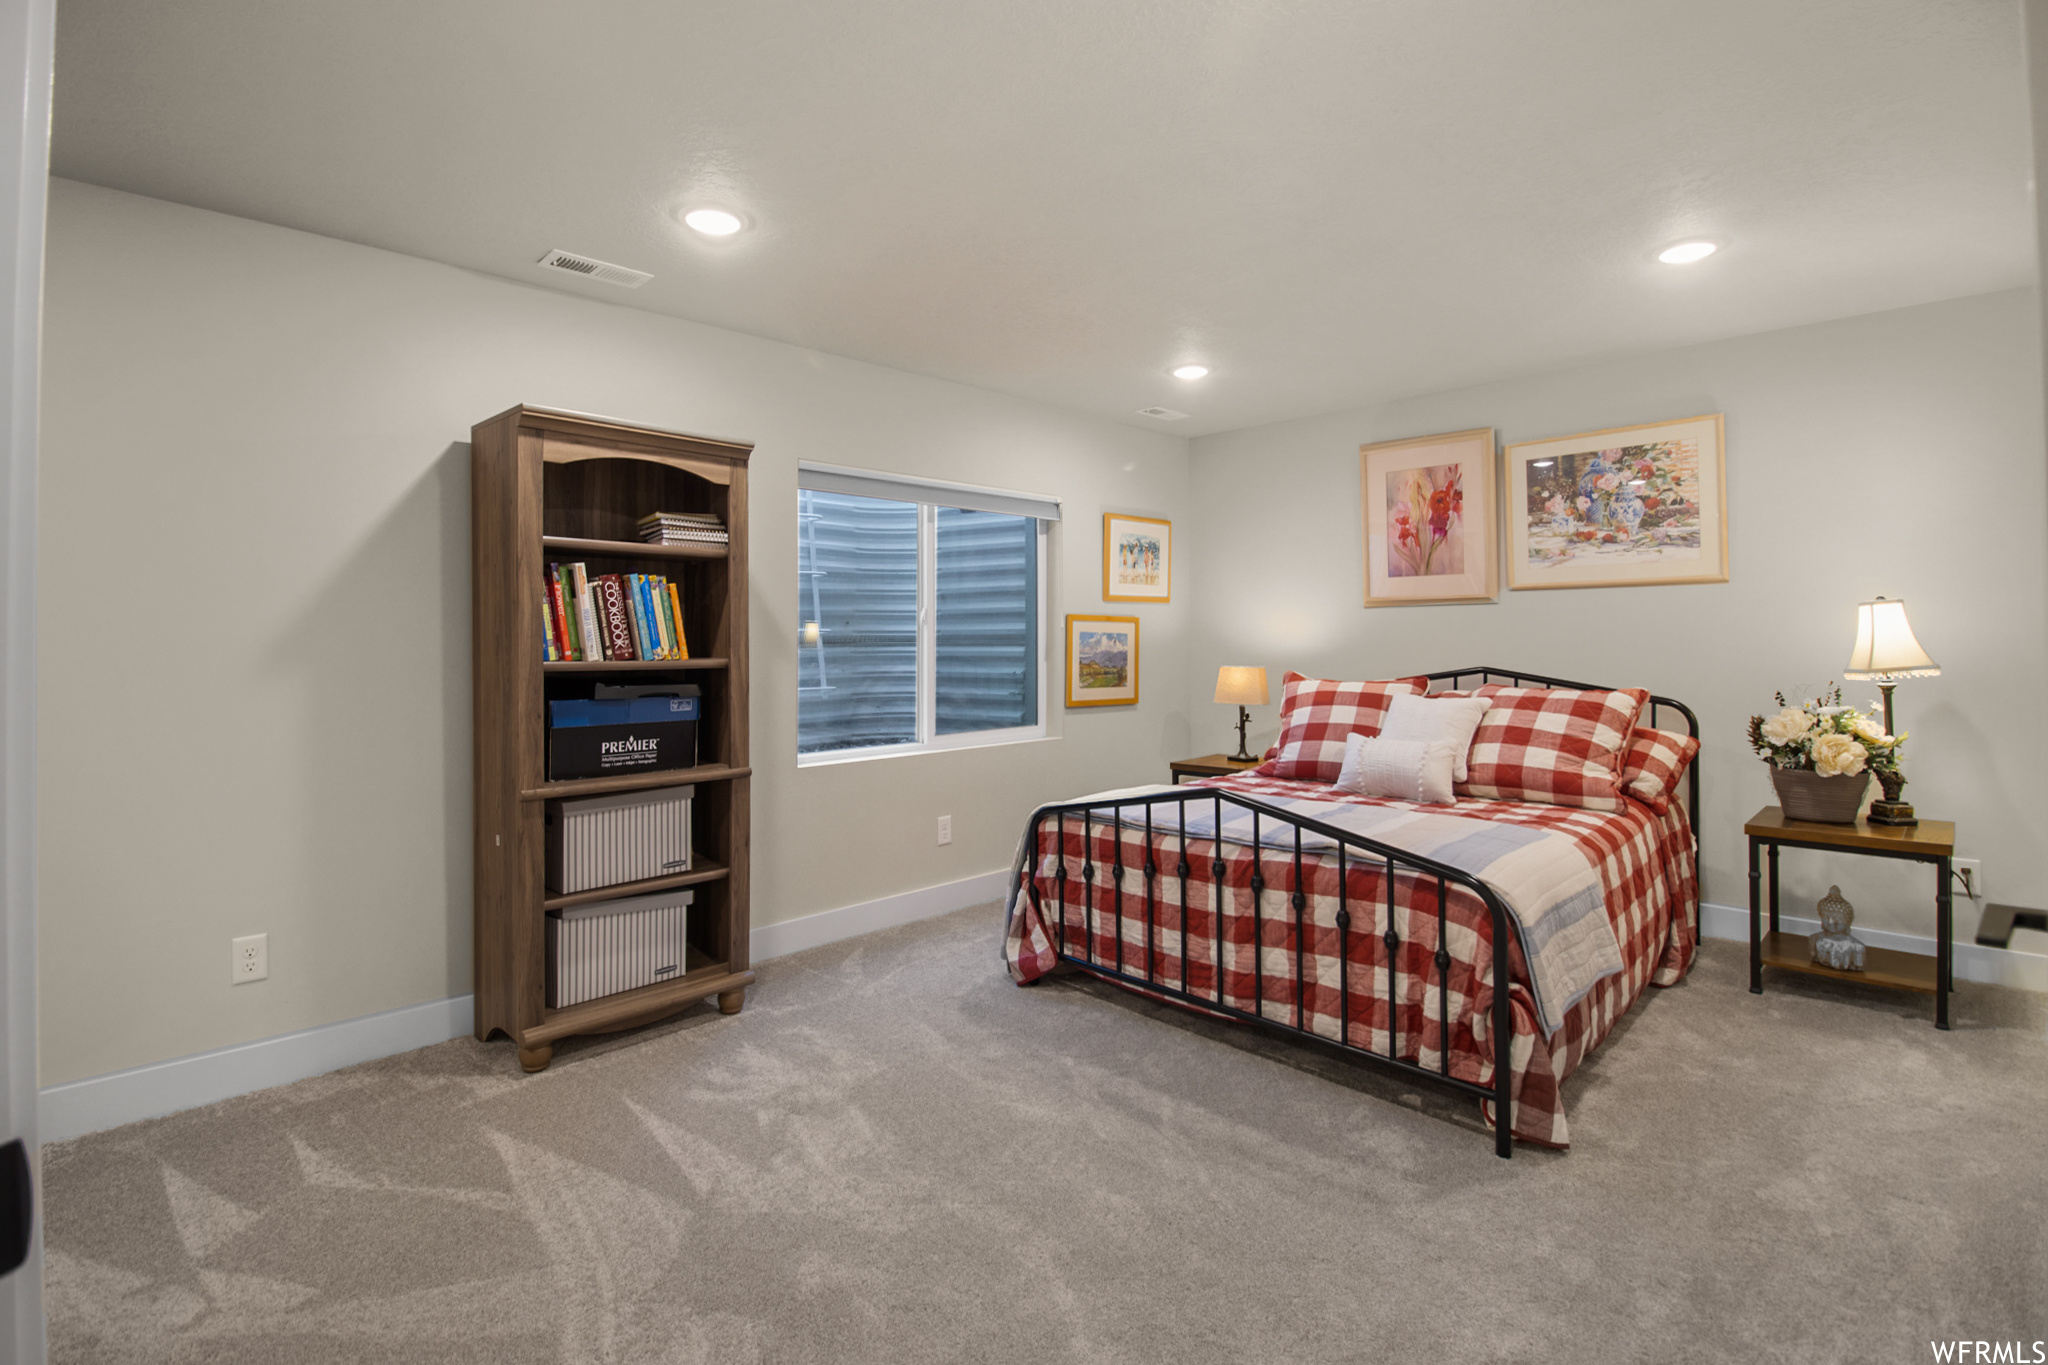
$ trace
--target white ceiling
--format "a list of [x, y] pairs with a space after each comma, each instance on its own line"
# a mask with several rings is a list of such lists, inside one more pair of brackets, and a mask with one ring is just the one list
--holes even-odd
[[[2027, 103], [2019, 6], [2009, 0], [888, 0], [348, 0], [65, 0], [59, 9], [53, 169], [63, 176], [276, 223], [1144, 424], [1135, 409], [1160, 404], [1193, 414], [1167, 430], [1194, 435], [1616, 355], [2025, 284], [2034, 272]], [[633, 293], [533, 266], [553, 246], [654, 273]], [[696, 238], [672, 216], [699, 203], [738, 209], [754, 226], [725, 243]], [[1655, 263], [1655, 249], [1698, 234], [1726, 242], [1719, 256], [1682, 270]], [[1165, 372], [1194, 359], [1215, 373], [1191, 385]]]

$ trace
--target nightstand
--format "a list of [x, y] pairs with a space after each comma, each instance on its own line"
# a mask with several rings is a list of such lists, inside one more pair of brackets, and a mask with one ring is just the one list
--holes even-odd
[[[1816, 823], [1787, 819], [1779, 806], [1764, 807], [1747, 824], [1750, 895], [1751, 993], [1761, 994], [1763, 965], [1820, 976], [1936, 995], [1936, 1028], [1949, 1030], [1948, 996], [1953, 984], [1951, 863], [1955, 838], [1953, 822], [1925, 820], [1914, 826]], [[1780, 933], [1778, 858], [1781, 845], [1931, 863], [1936, 871], [1937, 956], [1933, 957], [1866, 946], [1866, 971], [1844, 972], [1813, 961], [1805, 936]], [[1768, 933], [1763, 932], [1763, 875], [1759, 867], [1759, 852], [1768, 850]]]
[[1241, 762], [1220, 753], [1175, 761], [1170, 764], [1174, 784], [1178, 785], [1186, 778], [1200, 778], [1225, 776], [1248, 771], [1264, 760], [1257, 758]]

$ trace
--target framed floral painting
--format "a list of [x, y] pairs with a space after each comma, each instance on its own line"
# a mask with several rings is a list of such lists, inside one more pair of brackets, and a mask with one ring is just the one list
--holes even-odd
[[1134, 617], [1068, 615], [1066, 619], [1066, 706], [1072, 707], [1138, 703], [1139, 621]]
[[1723, 582], [1728, 578], [1723, 417], [1713, 415], [1509, 445], [1506, 458], [1509, 584], [1514, 589]]
[[1104, 514], [1104, 601], [1170, 601], [1171, 527], [1170, 521], [1114, 514]]
[[1498, 549], [1496, 537], [1496, 448], [1493, 428], [1485, 428], [1360, 446], [1361, 485], [1365, 548], [1364, 602], [1367, 607], [1410, 604], [1492, 602], [1498, 597]]

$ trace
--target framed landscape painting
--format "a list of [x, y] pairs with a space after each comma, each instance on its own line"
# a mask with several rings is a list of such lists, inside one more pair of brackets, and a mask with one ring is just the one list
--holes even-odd
[[1365, 548], [1364, 602], [1367, 607], [1408, 604], [1492, 602], [1498, 597], [1495, 435], [1491, 427], [1360, 446], [1360, 466]]
[[1086, 616], [1070, 615], [1066, 617], [1066, 705], [1070, 707], [1131, 704], [1138, 702], [1139, 622], [1135, 617]]
[[1507, 450], [1508, 563], [1511, 589], [1720, 582], [1728, 579], [1723, 427], [1722, 414], [1510, 445]]
[[1104, 600], [1109, 601], [1170, 601], [1171, 529], [1170, 521], [1112, 514], [1104, 514]]

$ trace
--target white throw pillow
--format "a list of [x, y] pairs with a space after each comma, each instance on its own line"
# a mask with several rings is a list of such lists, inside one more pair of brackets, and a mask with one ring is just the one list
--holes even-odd
[[1454, 780], [1462, 782], [1468, 779], [1467, 761], [1474, 733], [1492, 704], [1484, 697], [1436, 698], [1417, 696], [1400, 696], [1392, 699], [1379, 737], [1399, 740], [1448, 741], [1454, 748]]
[[1336, 784], [1339, 788], [1365, 795], [1393, 797], [1428, 804], [1451, 804], [1456, 800], [1453, 787], [1454, 750], [1449, 740], [1397, 740], [1354, 733], [1348, 737], [1342, 771]]

